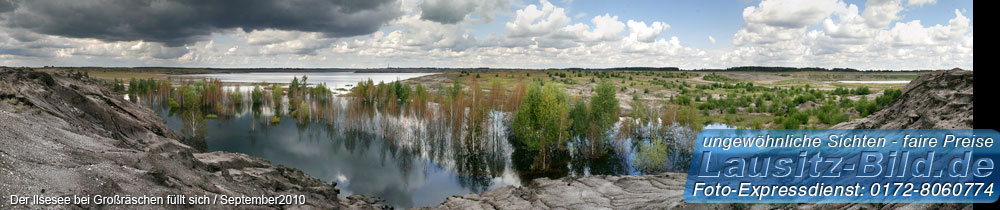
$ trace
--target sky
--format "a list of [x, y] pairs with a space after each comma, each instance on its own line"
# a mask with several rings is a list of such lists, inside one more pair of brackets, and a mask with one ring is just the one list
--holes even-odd
[[93, 66], [126, 67], [151, 66], [239, 68], [249, 67], [308, 68], [461, 67], [527, 68], [679, 67], [683, 69], [724, 68], [738, 66], [775, 66], [874, 69], [883, 70], [973, 68], [973, 4], [971, 0], [702, 0], [698, 1], [680, 0], [591, 1], [583, 0], [224, 0], [0, 0], [0, 66]]

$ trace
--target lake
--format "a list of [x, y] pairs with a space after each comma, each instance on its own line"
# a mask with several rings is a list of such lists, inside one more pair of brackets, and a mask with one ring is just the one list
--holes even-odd
[[[314, 85], [323, 83], [332, 90], [339, 88], [349, 89], [360, 81], [365, 81], [368, 79], [372, 79], [374, 83], [395, 81], [436, 74], [434, 73], [365, 73], [343, 72], [263, 72], [261, 73], [231, 73], [209, 74], [193, 74], [190, 76], [196, 76], [219, 79], [223, 82], [246, 83], [257, 83], [261, 82], [274, 83], [288, 83], [296, 77], [301, 81], [303, 76], [307, 76], [309, 85]], [[252, 86], [242, 86], [241, 91], [248, 91], [252, 89]]]
[[[606, 174], [643, 174], [632, 161], [645, 153], [637, 151], [638, 139], [652, 139], [662, 130], [682, 130], [675, 125], [667, 127], [656, 125], [634, 126], [633, 134], [619, 136], [618, 129], [625, 120], [621, 120], [612, 132], [611, 146], [604, 155], [588, 156], [565, 152], [550, 155], [555, 166], [547, 170], [538, 170], [533, 167], [535, 153], [521, 150], [509, 134], [511, 114], [499, 111], [488, 111], [481, 135], [470, 137], [465, 124], [455, 127], [445, 123], [449, 121], [438, 104], [429, 104], [429, 114], [422, 115], [412, 111], [400, 111], [401, 114], [387, 114], [375, 109], [359, 108], [358, 102], [351, 97], [334, 96], [330, 100], [310, 103], [312, 115], [309, 119], [296, 118], [284, 108], [289, 100], [286, 96], [281, 104], [267, 102], [263, 105], [249, 105], [249, 96], [244, 104], [210, 117], [200, 111], [180, 111], [167, 105], [166, 100], [148, 96], [139, 101], [154, 110], [170, 128], [183, 134], [185, 143], [205, 152], [219, 151], [238, 152], [265, 159], [273, 163], [299, 169], [326, 182], [337, 182], [342, 196], [358, 194], [385, 199], [387, 204], [401, 208], [436, 205], [453, 195], [483, 192], [505, 186], [520, 186], [539, 176], [552, 178]], [[378, 79], [369, 74], [337, 73], [306, 73], [310, 83], [335, 81], [339, 84], [353, 84], [368, 79], [391, 80], [415, 77], [428, 74], [375, 74]], [[206, 76], [232, 82], [288, 82], [296, 74], [251, 73], [247, 74], [215, 74]], [[677, 153], [670, 156], [682, 159], [691, 157], [685, 153]], [[687, 169], [688, 164], [678, 163], [673, 168]], [[730, 128], [723, 124], [709, 126], [715, 128]]]
[[866, 81], [848, 80], [844, 80], [842, 81], [834, 81], [837, 83], [861, 84], [906, 84], [910, 82], [909, 80], [891, 80], [871, 81]]

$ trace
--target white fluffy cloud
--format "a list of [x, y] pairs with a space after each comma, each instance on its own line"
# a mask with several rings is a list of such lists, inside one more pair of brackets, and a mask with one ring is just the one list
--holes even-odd
[[880, 28], [888, 26], [893, 21], [900, 19], [898, 13], [904, 9], [901, 4], [901, 0], [870, 0], [865, 3], [866, 8], [862, 15], [865, 19], [868, 25], [873, 28]]
[[670, 25], [662, 22], [657, 21], [652, 23], [651, 25], [647, 26], [645, 22], [629, 20], [627, 24], [629, 28], [629, 35], [630, 37], [634, 36], [638, 40], [642, 42], [653, 42], [658, 37], [661, 32], [670, 28]]
[[[713, 47], [707, 50], [688, 46], [683, 35], [674, 35], [671, 30], [699, 30], [690, 28], [674, 28], [666, 22], [684, 20], [632, 20], [611, 12], [592, 16], [576, 11], [574, 17], [567, 16], [568, 10], [545, 0], [514, 7], [508, 0], [403, 0], [399, 4], [402, 14], [377, 31], [367, 35], [335, 38], [322, 33], [272, 29], [256, 30], [229, 29], [212, 33], [209, 39], [179, 46], [173, 46], [151, 41], [105, 41], [89, 38], [71, 38], [37, 33], [26, 29], [0, 27], [0, 65], [195, 66], [228, 67], [362, 67], [405, 66], [546, 68], [573, 67], [674, 66], [684, 68], [722, 68], [741, 65], [845, 67], [865, 69], [971, 68], [973, 60], [973, 37], [971, 19], [963, 10], [955, 9], [953, 17], [943, 24], [927, 24], [930, 20], [909, 19], [904, 21], [907, 6], [935, 4], [934, 0], [869, 0], [862, 5], [848, 4], [841, 0], [817, 0], [806, 3], [796, 0], [764, 0], [743, 10], [744, 23], [732, 34], [731, 45], [717, 43], [716, 37], [706, 36]], [[498, 30], [480, 34], [475, 30], [499, 17], [505, 17], [504, 22], [493, 22]]]
[[935, 4], [936, 2], [936, 0], [908, 0], [907, 3], [908, 5], [915, 6], [921, 6], [927, 4]]
[[762, 24], [773, 27], [788, 28], [799, 28], [815, 24], [827, 17], [832, 13], [844, 7], [844, 3], [838, 0], [817, 0], [806, 3], [798, 0], [764, 0], [757, 6], [746, 7], [743, 11], [743, 18], [748, 23], [753, 23]]
[[[803, 66], [846, 67], [868, 69], [909, 69], [963, 67], [968, 68], [972, 66], [972, 37], [970, 20], [959, 11], [955, 9], [955, 17], [946, 25], [923, 26], [920, 20], [897, 22], [900, 18], [903, 9], [901, 0], [874, 0], [866, 2], [864, 11], [859, 11], [858, 6], [838, 1], [824, 4], [829, 8], [789, 9], [765, 10], [775, 5], [784, 5], [781, 1], [763, 0], [758, 7], [749, 7], [744, 13], [747, 22], [734, 36], [733, 44], [738, 47], [719, 59], [732, 65], [780, 65]], [[820, 21], [812, 22], [812, 17], [803, 16], [802, 24], [789, 24], [778, 20], [797, 15], [800, 11], [827, 11]]]
[[541, 8], [533, 4], [529, 5], [525, 8], [516, 11], [514, 20], [505, 24], [508, 34], [515, 37], [536, 36], [545, 35], [554, 31], [558, 28], [572, 21], [566, 14], [564, 9], [555, 6], [547, 0], [540, 0]]

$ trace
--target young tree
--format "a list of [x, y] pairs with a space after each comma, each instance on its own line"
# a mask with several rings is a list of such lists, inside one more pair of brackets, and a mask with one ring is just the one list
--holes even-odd
[[539, 151], [535, 166], [544, 169], [548, 169], [549, 153], [554, 151], [565, 143], [569, 136], [567, 130], [569, 123], [569, 114], [568, 97], [564, 90], [553, 84], [544, 86], [544, 90], [538, 83], [533, 83], [528, 89], [519, 108], [516, 112], [513, 122], [513, 128], [515, 136], [531, 150]]
[[263, 92], [260, 87], [261, 86], [255, 86], [251, 94], [251, 98], [253, 105], [260, 105], [262, 102], [263, 104]]
[[279, 107], [281, 106], [282, 98], [284, 91], [281, 85], [277, 84], [272, 84], [272, 103], [273, 101], [275, 107]]
[[613, 83], [608, 80], [604, 80], [595, 87], [595, 94], [590, 100], [590, 108], [588, 120], [593, 128], [587, 129], [591, 131], [587, 138], [591, 147], [591, 151], [599, 151], [603, 149], [602, 142], [606, 141], [606, 134], [614, 125], [618, 120], [618, 116], [620, 111], [619, 102], [616, 96], [616, 88]]

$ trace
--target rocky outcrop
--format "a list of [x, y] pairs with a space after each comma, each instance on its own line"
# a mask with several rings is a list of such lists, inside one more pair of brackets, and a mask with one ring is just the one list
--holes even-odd
[[472, 194], [452, 196], [439, 206], [422, 208], [426, 209], [602, 209], [626, 209], [649, 208], [655, 209], [670, 208], [678, 208], [684, 206], [682, 193], [686, 179], [686, 174], [669, 173], [660, 175], [632, 176], [593, 176], [556, 179], [541, 178], [533, 180], [529, 187], [520, 187], [508, 186], [479, 194]]
[[901, 96], [885, 107], [869, 116], [836, 125], [830, 128], [837, 129], [926, 129], [930, 128], [947, 129], [971, 129], [973, 122], [973, 71], [955, 70], [939, 71], [922, 75], [913, 80], [905, 86]]
[[687, 174], [678, 173], [666, 173], [658, 175], [569, 177], [558, 179], [541, 178], [533, 180], [529, 186], [521, 187], [508, 186], [478, 194], [469, 194], [452, 196], [438, 206], [417, 208], [414, 209], [577, 209], [679, 209], [700, 210], [704, 209], [727, 210], [760, 209], [811, 209], [815, 210], [854, 209], [973, 209], [971, 204], [942, 204], [908, 203], [883, 204], [873, 203], [851, 204], [823, 203], [812, 204], [766, 203], [753, 204], [747, 203], [686, 203], [683, 199], [683, 192]]
[[[354, 196], [338, 199], [339, 192], [334, 183], [326, 183], [299, 170], [271, 164], [267, 161], [242, 154], [221, 152], [201, 153], [179, 141], [182, 137], [165, 126], [162, 120], [149, 109], [124, 100], [94, 82], [75, 74], [66, 75], [52, 74], [22, 69], [0, 69], [0, 181], [0, 195], [39, 196], [143, 195], [152, 196], [181, 195], [193, 196], [208, 195], [246, 196], [305, 195], [306, 205], [235, 206], [231, 205], [215, 205], [211, 208], [306, 209], [358, 209], [383, 208], [376, 199]], [[21, 208], [132, 208], [147, 209], [205, 207], [192, 205], [154, 205], [108, 206], [84, 205], [38, 206], [10, 205], [6, 196], [0, 204], [0, 209]]]

